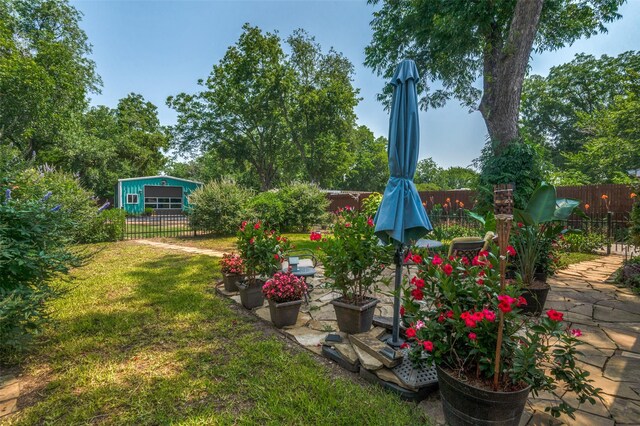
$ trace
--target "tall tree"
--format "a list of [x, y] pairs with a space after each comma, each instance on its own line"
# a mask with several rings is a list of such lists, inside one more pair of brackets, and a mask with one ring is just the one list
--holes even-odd
[[272, 188], [280, 182], [301, 178], [329, 187], [346, 172], [350, 163], [349, 136], [355, 121], [354, 106], [358, 103], [357, 92], [351, 85], [353, 66], [344, 56], [332, 50], [325, 54], [313, 38], [300, 30], [287, 39], [291, 52], [287, 57], [277, 34], [264, 33], [258, 28], [245, 24], [239, 41], [228, 49], [223, 59], [214, 67], [201, 92], [192, 95], [183, 93], [168, 99], [167, 104], [178, 112], [178, 122], [174, 129], [176, 147], [181, 151], [202, 152], [216, 150], [221, 158], [233, 160], [236, 168], [244, 171], [247, 163], [259, 178], [260, 188], [264, 190]]
[[416, 184], [420, 184], [435, 183], [438, 175], [442, 172], [442, 168], [438, 166], [436, 162], [430, 157], [428, 157], [418, 161], [415, 175], [414, 180]]
[[374, 134], [365, 126], [359, 126], [353, 130], [351, 137], [351, 144], [354, 154], [352, 161], [347, 172], [345, 173], [343, 182], [337, 183], [333, 189], [340, 189], [362, 191], [383, 191], [389, 177], [387, 146], [388, 142], [386, 138], [382, 137], [375, 138]]
[[95, 64], [88, 57], [91, 51], [86, 35], [79, 26], [81, 14], [64, 0], [5, 0], [0, 3], [0, 143], [14, 145], [26, 156], [30, 156], [33, 151], [37, 152], [41, 161], [56, 162], [59, 151], [49, 149], [60, 144], [65, 137], [70, 135], [87, 104], [87, 94], [98, 91], [100, 80], [95, 71]]
[[[372, 42], [366, 49], [366, 64], [382, 75], [390, 78], [395, 67], [404, 57], [413, 58], [422, 74], [420, 88], [426, 92], [421, 101], [423, 107], [441, 107], [453, 96], [471, 110], [480, 109], [495, 149], [498, 153], [519, 137], [517, 124], [523, 83], [532, 49], [538, 52], [558, 49], [571, 44], [579, 38], [606, 31], [605, 24], [621, 17], [616, 11], [625, 0], [505, 0], [439, 1], [427, 0], [405, 1], [385, 0], [379, 10], [375, 11], [372, 26], [374, 33]], [[439, 81], [443, 87], [435, 88], [429, 83]], [[482, 90], [474, 85], [482, 77]], [[377, 5], [381, 0], [368, 0]]]
[[629, 51], [614, 57], [604, 55], [598, 58], [591, 55], [579, 54], [570, 62], [551, 68], [547, 77], [534, 75], [527, 78], [524, 85], [521, 118], [522, 131], [525, 137], [549, 149], [554, 164], [559, 167], [566, 166], [565, 153], [574, 153], [580, 150], [587, 141], [598, 134], [602, 134], [602, 129], [594, 125], [607, 116], [606, 110], [610, 108], [619, 108], [623, 99], [629, 94], [636, 92], [640, 86], [640, 52]]

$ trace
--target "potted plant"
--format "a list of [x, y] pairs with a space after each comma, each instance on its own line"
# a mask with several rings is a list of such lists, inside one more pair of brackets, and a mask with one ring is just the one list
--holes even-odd
[[554, 185], [542, 182], [533, 193], [524, 210], [514, 209], [516, 224], [512, 233], [512, 243], [517, 253], [514, 264], [516, 270], [520, 275], [522, 284], [524, 289], [523, 294], [528, 303], [526, 311], [534, 315], [539, 315], [543, 310], [550, 287], [546, 281], [547, 277], [553, 274], [556, 268], [556, 258], [553, 248], [558, 238], [563, 234], [571, 231], [565, 226], [567, 220], [572, 213], [581, 211], [576, 209], [580, 204], [579, 200], [565, 199], [557, 199]]
[[277, 328], [293, 325], [297, 322], [298, 313], [307, 289], [304, 278], [299, 278], [289, 272], [278, 272], [271, 279], [266, 282], [262, 288], [262, 292], [269, 302], [270, 315], [273, 323]]
[[263, 305], [264, 299], [262, 287], [266, 280], [280, 269], [283, 253], [290, 249], [288, 240], [269, 228], [259, 221], [243, 221], [237, 235], [237, 247], [243, 262], [245, 278], [237, 284], [240, 293], [241, 303], [245, 308], [250, 309]]
[[234, 253], [225, 253], [220, 263], [221, 265], [221, 270], [223, 277], [224, 287], [226, 291], [233, 292], [238, 291], [237, 283], [244, 278], [243, 271], [243, 262], [241, 257]]
[[321, 258], [330, 287], [335, 291], [342, 293], [340, 297], [332, 301], [336, 314], [339, 329], [344, 332], [352, 334], [367, 331], [371, 326], [376, 306], [379, 300], [370, 296], [370, 291], [375, 285], [386, 265], [391, 260], [389, 248], [379, 244], [379, 240], [374, 233], [374, 224], [372, 218], [361, 214], [352, 208], [338, 209], [332, 229], [332, 236], [323, 237], [317, 233], [311, 233], [311, 239], [319, 241], [322, 246]]
[[[445, 259], [435, 255], [419, 265], [417, 275], [404, 290], [404, 314], [411, 318], [411, 325], [406, 331], [410, 357], [415, 364], [436, 365], [446, 422], [451, 425], [518, 425], [530, 391], [535, 395], [543, 391], [574, 392], [580, 404], [589, 401], [594, 404], [599, 391], [591, 385], [587, 372], [575, 365], [580, 330], [570, 330], [562, 321], [563, 314], [549, 309], [543, 317], [535, 318], [523, 315], [522, 308], [526, 302], [520, 295], [520, 285], [512, 282], [501, 288], [498, 256], [492, 253], [483, 252], [471, 262], [463, 258]], [[563, 403], [548, 409], [554, 417], [564, 413], [572, 417], [575, 408]]]

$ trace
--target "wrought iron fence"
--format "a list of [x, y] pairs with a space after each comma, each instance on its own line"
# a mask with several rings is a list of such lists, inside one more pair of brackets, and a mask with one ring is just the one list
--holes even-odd
[[141, 239], [159, 237], [170, 237], [193, 236], [203, 235], [209, 232], [205, 230], [194, 229], [191, 225], [188, 216], [181, 214], [176, 215], [162, 215], [140, 216], [127, 217], [125, 225], [125, 239]]

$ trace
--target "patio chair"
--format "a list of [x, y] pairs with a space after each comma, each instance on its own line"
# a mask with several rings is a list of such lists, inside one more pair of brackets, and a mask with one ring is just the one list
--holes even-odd
[[461, 257], [466, 257], [470, 262], [490, 243], [480, 237], [459, 237], [453, 239], [450, 244], [448, 256]]

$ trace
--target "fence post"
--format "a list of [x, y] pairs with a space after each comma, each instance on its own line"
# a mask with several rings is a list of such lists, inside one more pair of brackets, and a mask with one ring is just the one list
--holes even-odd
[[612, 220], [613, 212], [609, 211], [607, 213], [607, 255], [611, 255], [612, 235]]

